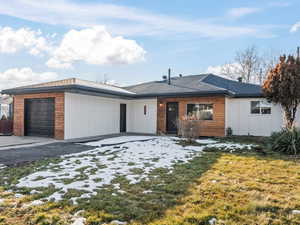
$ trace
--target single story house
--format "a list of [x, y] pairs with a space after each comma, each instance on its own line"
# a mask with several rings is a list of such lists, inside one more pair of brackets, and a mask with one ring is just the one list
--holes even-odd
[[[122, 88], [73, 78], [64, 80], [4, 90], [2, 93], [13, 96], [14, 102], [14, 134], [18, 136], [46, 136], [58, 139], [71, 139], [126, 132], [156, 134], [156, 133], [177, 134], [177, 119], [189, 115], [199, 119], [200, 131], [199, 136], [226, 136], [226, 128], [230, 127], [235, 135], [269, 136], [271, 132], [280, 130], [283, 124], [283, 114], [280, 106], [269, 103], [263, 98], [261, 87], [257, 85], [244, 83], [227, 79], [211, 74], [201, 74], [203, 75], [179, 76], [135, 85]], [[300, 121], [298, 114], [296, 121]]]

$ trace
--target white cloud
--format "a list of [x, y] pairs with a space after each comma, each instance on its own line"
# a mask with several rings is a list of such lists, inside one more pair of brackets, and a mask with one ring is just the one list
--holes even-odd
[[14, 28], [6, 27], [0, 28], [0, 52], [3, 53], [15, 53], [18, 51], [25, 50], [29, 52], [30, 54], [35, 55], [39, 55], [43, 52], [47, 52], [51, 50], [51, 46], [47, 43], [47, 41], [44, 37], [40, 36], [42, 35], [40, 31], [34, 31], [28, 28], [12, 29]]
[[175, 34], [190, 34], [205, 37], [212, 37], [217, 38], [232, 37], [244, 35], [249, 35], [256, 36], [266, 32], [266, 29], [260, 29], [254, 26], [229, 26], [208, 22], [207, 18], [200, 20], [192, 20], [152, 13], [147, 11], [131, 7], [120, 6], [115, 4], [95, 3], [77, 3], [66, 0], [63, 1], [59, 0], [12, 0], [8, 1], [2, 1], [0, 5], [0, 14], [2, 14], [41, 23], [54, 24], [60, 24], [79, 27], [91, 27], [100, 24], [106, 24], [114, 34], [123, 35], [168, 35], [168, 37]]
[[243, 7], [239, 8], [234, 8], [230, 9], [227, 13], [228, 16], [235, 19], [240, 18], [244, 16], [256, 13], [261, 11], [263, 9], [257, 8], [250, 8], [246, 7]]
[[50, 58], [46, 63], [47, 66], [51, 68], [62, 69], [72, 69], [73, 67], [71, 63], [63, 62], [55, 57], [56, 58]]
[[293, 33], [298, 32], [296, 31], [300, 30], [300, 21], [298, 22], [291, 27], [290, 32]]
[[236, 80], [240, 75], [241, 67], [238, 63], [234, 62], [232, 63], [227, 63], [222, 65], [210, 66], [207, 68], [206, 73], [210, 73], [221, 76], [227, 78]]
[[70, 68], [75, 61], [83, 61], [89, 64], [103, 65], [108, 64], [129, 64], [143, 61], [146, 52], [133, 40], [125, 39], [122, 37], [112, 37], [103, 26], [97, 26], [96, 27], [79, 30], [71, 30], [65, 34], [58, 48], [53, 52], [53, 56], [48, 60], [47, 65], [54, 68]]
[[42, 72], [40, 73], [32, 71], [32, 69], [27, 67], [23, 68], [12, 68], [0, 73], [0, 90], [11, 88], [38, 83], [50, 81], [54, 80], [58, 78], [58, 74], [57, 74], [53, 72]]

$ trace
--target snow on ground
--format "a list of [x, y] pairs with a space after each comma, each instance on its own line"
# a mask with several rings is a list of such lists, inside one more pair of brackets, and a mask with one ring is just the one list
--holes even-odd
[[118, 137], [110, 138], [98, 141], [92, 142], [87, 143], [86, 145], [95, 146], [111, 145], [120, 144], [128, 142], [139, 141], [144, 141], [154, 139], [158, 137], [156, 136], [122, 136]]
[[[61, 200], [64, 193], [69, 189], [75, 189], [87, 191], [88, 193], [80, 197], [88, 197], [92, 194], [96, 194], [95, 191], [105, 185], [111, 184], [114, 178], [118, 176], [125, 176], [131, 184], [139, 182], [149, 174], [153, 170], [157, 168], [170, 168], [179, 161], [186, 162], [192, 158], [198, 152], [202, 151], [204, 147], [183, 147], [177, 144], [171, 138], [155, 137], [154, 140], [152, 136], [152, 140], [131, 142], [126, 143], [114, 146], [99, 147], [90, 151], [62, 156], [63, 161], [57, 164], [50, 164], [46, 170], [39, 171], [32, 174], [19, 180], [17, 187], [28, 187], [32, 188], [43, 187], [48, 187], [51, 183], [57, 188], [61, 190], [54, 193], [47, 199]], [[84, 174], [88, 175], [86, 179], [80, 179], [81, 171], [84, 170]], [[134, 172], [138, 169], [143, 170], [142, 174]], [[93, 146], [95, 142], [90, 143]]]
[[202, 144], [214, 144], [218, 142], [218, 141], [210, 139], [200, 139], [196, 140], [197, 143]]
[[[88, 198], [96, 194], [96, 189], [101, 189], [104, 185], [108, 185], [112, 184], [115, 191], [122, 193], [119, 183], [112, 183], [114, 179], [120, 176], [125, 176], [128, 181], [132, 184], [139, 182], [143, 179], [147, 179], [150, 172], [157, 168], [168, 168], [171, 173], [173, 165], [179, 162], [184, 163], [192, 159], [195, 155], [199, 155], [205, 147], [240, 148], [244, 148], [248, 145], [214, 143], [213, 140], [200, 140], [204, 143], [212, 143], [205, 146], [188, 146], [184, 147], [176, 143], [176, 139], [168, 137], [146, 136], [147, 137], [140, 136], [134, 137], [125, 136], [117, 138], [109, 139], [97, 142], [86, 143], [87, 145], [96, 146], [109, 143], [112, 144], [127, 141], [131, 141], [126, 143], [110, 146], [98, 147], [92, 150], [84, 152], [62, 156], [62, 162], [55, 164], [50, 164], [42, 170], [29, 175], [19, 180], [17, 187], [26, 187], [30, 188], [47, 187], [51, 184], [55, 186], [58, 190], [46, 199], [61, 200], [68, 189], [74, 189], [86, 191], [88, 193], [82, 194], [80, 198]], [[71, 199], [75, 202], [78, 198]]]
[[0, 170], [1, 170], [5, 168], [6, 168], [6, 166], [2, 164], [0, 164]]
[[207, 147], [220, 148], [218, 149], [230, 150], [228, 151], [233, 152], [237, 150], [245, 149], [250, 150], [254, 147], [256, 146], [252, 144], [246, 144], [230, 143], [217, 143], [213, 144], [207, 145]]

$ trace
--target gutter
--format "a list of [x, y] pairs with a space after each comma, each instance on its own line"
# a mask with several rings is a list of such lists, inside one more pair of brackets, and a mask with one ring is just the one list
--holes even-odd
[[81, 85], [65, 85], [61, 86], [50, 86], [46, 87], [26, 88], [22, 88], [18, 89], [18, 88], [3, 90], [2, 93], [4, 94], [13, 95], [32, 94], [41, 93], [62, 92], [71, 92], [86, 91], [96, 93], [112, 95], [117, 96], [129, 97], [133, 97], [137, 94], [131, 93], [124, 93], [116, 91], [91, 87], [89, 87]]
[[45, 87], [27, 88], [21, 88], [7, 89], [2, 91], [3, 94], [13, 95], [32, 94], [44, 93], [63, 92], [77, 93], [80, 94], [101, 96], [118, 98], [120, 97], [128, 99], [150, 98], [167, 97], [187, 97], [198, 96], [205, 97], [212, 96], [223, 95], [234, 98], [242, 98], [259, 97], [263, 97], [263, 94], [236, 94], [232, 92], [227, 90], [209, 91], [202, 91], [182, 92], [160, 93], [140, 94], [121, 92], [116, 91], [85, 86], [81, 85], [73, 84], [74, 85], [52, 86]]

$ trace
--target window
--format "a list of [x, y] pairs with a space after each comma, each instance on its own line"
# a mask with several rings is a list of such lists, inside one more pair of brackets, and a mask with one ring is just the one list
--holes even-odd
[[271, 114], [271, 104], [265, 101], [251, 101], [251, 114]]
[[187, 104], [187, 115], [192, 117], [196, 119], [197, 120], [213, 120], [213, 104]]
[[251, 101], [251, 114], [260, 114], [260, 101]]

